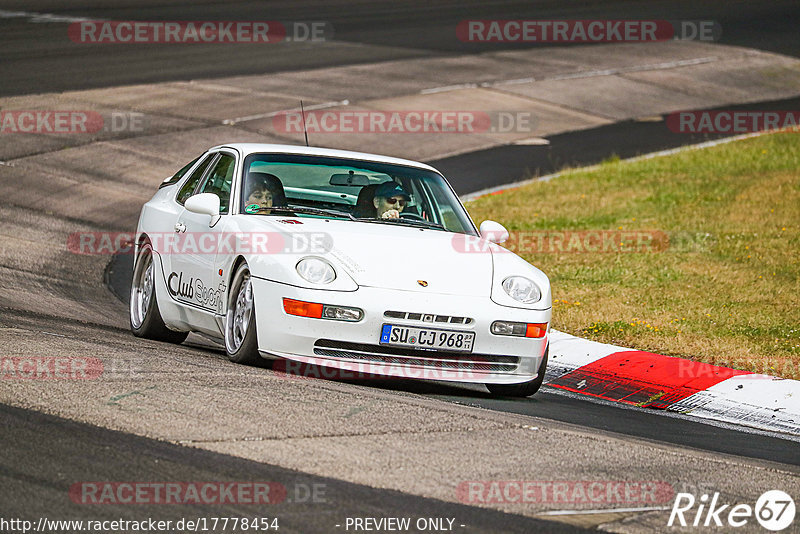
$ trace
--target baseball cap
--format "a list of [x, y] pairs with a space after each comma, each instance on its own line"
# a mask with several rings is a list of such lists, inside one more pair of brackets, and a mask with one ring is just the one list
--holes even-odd
[[403, 197], [409, 200], [411, 199], [410, 195], [398, 184], [394, 180], [380, 184], [375, 191], [375, 197], [391, 198], [392, 197]]

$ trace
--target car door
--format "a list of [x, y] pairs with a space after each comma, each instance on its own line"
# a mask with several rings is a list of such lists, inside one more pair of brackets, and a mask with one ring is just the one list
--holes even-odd
[[[196, 192], [202, 179], [218, 156], [216, 152], [206, 154], [200, 163], [184, 181], [177, 193], [174, 200], [172, 212], [169, 217], [164, 219], [160, 231], [163, 238], [160, 245], [156, 247], [160, 254], [166, 283], [173, 271], [172, 262], [182, 251], [183, 240], [185, 236], [181, 231], [182, 225], [178, 224], [178, 220], [185, 210], [184, 205], [186, 200]], [[172, 297], [176, 298], [176, 291], [168, 291]]]
[[203, 193], [215, 193], [220, 199], [220, 217], [214, 221], [209, 215], [193, 213], [183, 208], [178, 214], [174, 227], [176, 234], [177, 251], [170, 257], [170, 270], [167, 276], [167, 288], [171, 296], [185, 306], [191, 323], [200, 330], [215, 335], [220, 335], [218, 325], [213, 316], [222, 312], [226, 284], [215, 268], [215, 259], [218, 252], [222, 229], [230, 212], [230, 202], [237, 157], [235, 152], [223, 149], [216, 154], [198, 180], [195, 188], [190, 195], [178, 196], [178, 201], [184, 203], [191, 195]]

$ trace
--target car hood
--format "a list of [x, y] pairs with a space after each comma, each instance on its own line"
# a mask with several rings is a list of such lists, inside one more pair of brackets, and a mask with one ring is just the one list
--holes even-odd
[[275, 226], [295, 237], [299, 234], [313, 235], [325, 243], [325, 252], [311, 255], [327, 258], [337, 269], [343, 269], [360, 286], [432, 293], [490, 297], [493, 268], [492, 255], [487, 249], [482, 253], [465, 253], [458, 243], [465, 236], [454, 233], [387, 223], [371, 223], [304, 218], [299, 218], [302, 224], [289, 224], [277, 222]]

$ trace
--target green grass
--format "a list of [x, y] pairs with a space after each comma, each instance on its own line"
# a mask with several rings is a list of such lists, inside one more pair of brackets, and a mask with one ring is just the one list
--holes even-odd
[[518, 246], [518, 253], [550, 276], [554, 299], [553, 328], [595, 340], [737, 368], [798, 379], [800, 375], [800, 136], [796, 133], [781, 133], [630, 163], [612, 158], [590, 171], [575, 170], [548, 182], [539, 182], [472, 201], [466, 206], [475, 220], [493, 219], [505, 225], [514, 235], [563, 234], [593, 230], [620, 232], [663, 232], [669, 239], [668, 245], [645, 252], [626, 252], [626, 246], [610, 252], [564, 251], [564, 247], [541, 250], [531, 246]]

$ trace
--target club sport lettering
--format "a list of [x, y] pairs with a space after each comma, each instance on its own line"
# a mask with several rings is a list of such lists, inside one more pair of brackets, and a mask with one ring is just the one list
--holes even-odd
[[218, 313], [222, 313], [223, 304], [226, 285], [224, 281], [220, 281], [219, 285], [215, 288], [205, 285], [201, 279], [190, 278], [188, 282], [184, 282], [183, 273], [178, 273], [172, 272], [169, 277], [167, 283], [168, 292], [174, 297], [181, 297], [193, 301], [202, 307], [216, 310]]
[[174, 297], [181, 297], [190, 299], [194, 298], [193, 279], [191, 279], [186, 283], [183, 282], [183, 273], [178, 274], [174, 272], [169, 275], [167, 286], [169, 293]]

